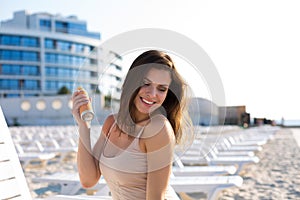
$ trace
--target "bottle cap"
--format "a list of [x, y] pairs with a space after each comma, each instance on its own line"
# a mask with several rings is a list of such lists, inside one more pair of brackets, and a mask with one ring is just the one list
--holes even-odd
[[90, 110], [86, 110], [82, 112], [81, 115], [81, 119], [85, 121], [92, 121], [94, 117], [94, 113]]

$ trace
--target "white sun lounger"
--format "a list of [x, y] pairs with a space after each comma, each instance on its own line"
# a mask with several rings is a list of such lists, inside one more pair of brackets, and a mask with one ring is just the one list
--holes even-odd
[[[61, 191], [59, 192], [63, 195], [56, 196], [52, 198], [49, 199], [53, 200], [52, 199], [54, 200], [62, 198], [68, 198], [69, 194], [79, 199], [85, 199], [83, 198], [87, 196], [82, 195], [78, 196], [74, 195], [74, 194], [78, 193], [79, 190], [83, 188], [80, 182], [79, 178], [78, 173], [56, 173], [54, 174], [34, 179], [34, 181], [39, 182], [46, 182], [50, 184], [59, 184], [61, 187]], [[88, 194], [90, 190], [91, 191], [90, 193], [94, 192], [96, 197], [92, 197], [86, 199], [96, 199], [98, 198], [94, 198], [99, 196], [105, 196], [109, 195], [110, 192], [106, 182], [102, 176], [96, 185], [92, 187], [87, 189]]]
[[[49, 154], [56, 154], [56, 157], [59, 157], [61, 162], [69, 155], [77, 152], [77, 145], [76, 141], [72, 137], [71, 132], [72, 130], [68, 127], [55, 126], [53, 127], [42, 127], [36, 126], [38, 127], [16, 127], [10, 128], [12, 131], [12, 135], [15, 145], [19, 145], [25, 153], [31, 152]], [[54, 131], [56, 127], [57, 131]]]
[[184, 166], [182, 162], [176, 158], [178, 167], [172, 167], [173, 175], [170, 181], [170, 184], [177, 193], [181, 193], [182, 192], [186, 193], [193, 192], [203, 192], [207, 194], [207, 199], [210, 200], [216, 199], [216, 198], [221, 190], [226, 189], [232, 187], [239, 187], [243, 184], [243, 180], [239, 175], [233, 176], [227, 176], [223, 174], [234, 174], [236, 171], [236, 167], [228, 165], [229, 166]]
[[[221, 190], [232, 187], [239, 187], [243, 184], [243, 180], [240, 176], [234, 175], [236, 176], [175, 176], [170, 179], [170, 184], [173, 189], [178, 193], [185, 192], [183, 193], [196, 192], [203, 192], [207, 194], [208, 199], [213, 200], [218, 194]], [[69, 174], [59, 173], [35, 179], [35, 181], [46, 182], [54, 184], [58, 184], [63, 187], [61, 192], [65, 194], [76, 194], [82, 187], [79, 179], [78, 174]], [[105, 195], [109, 190], [103, 178], [93, 188], [89, 188], [92, 190], [99, 190], [95, 196], [100, 195], [98, 194]], [[64, 195], [60, 197], [66, 197]]]
[[[0, 200], [30, 200], [32, 199], [22, 168], [12, 139], [0, 106], [0, 128], [1, 132], [0, 133]], [[81, 199], [78, 196], [70, 196], [66, 197], [62, 196], [54, 196], [49, 198], [49, 200], [72, 200]], [[111, 199], [111, 197], [107, 197], [97, 196], [97, 200], [104, 200]], [[37, 198], [34, 200], [43, 200]], [[84, 197], [82, 199], [89, 199]], [[42, 199], [47, 200], [48, 198]]]
[[[224, 150], [220, 150], [216, 147], [215, 146], [211, 146], [210, 149], [218, 156], [255, 156], [255, 153], [252, 151], [236, 151]], [[201, 152], [201, 147], [193, 147], [193, 146], [187, 150], [184, 154], [186, 156], [201, 156], [200, 150]]]
[[28, 188], [27, 183], [20, 164], [19, 159], [12, 140], [0, 106], [0, 131], [1, 129], [0, 136], [0, 199], [32, 199]]
[[23, 167], [23, 169], [25, 169], [31, 165], [33, 165], [34, 162], [36, 162], [40, 165], [45, 166], [49, 160], [54, 159], [56, 155], [53, 153], [48, 153], [30, 152], [24, 152], [23, 148], [19, 144], [15, 144], [16, 149], [18, 153], [19, 160], [20, 160]]
[[220, 191], [228, 188], [235, 187], [239, 187], [243, 184], [243, 179], [239, 176], [206, 176], [184, 177], [179, 177], [177, 176], [170, 179], [170, 184], [177, 193], [181, 193], [182, 192], [186, 193], [203, 192], [207, 194], [207, 199], [210, 200], [215, 200], [218, 195]]
[[73, 153], [77, 153], [78, 147], [76, 146], [68, 146], [64, 147], [60, 146], [56, 140], [55, 139], [51, 139], [49, 140], [39, 141], [35, 141], [35, 142], [38, 147], [40, 151], [40, 152], [47, 153], [54, 153], [60, 157], [60, 161], [63, 161], [68, 155]]
[[[40, 177], [33, 178], [32, 180], [35, 182], [43, 182], [51, 184], [57, 184], [61, 186], [61, 189], [60, 194], [67, 195], [74, 195], [78, 193], [80, 189], [84, 188], [83, 187], [80, 182], [80, 181], [78, 173], [56, 173], [54, 174], [48, 175]], [[102, 177], [101, 178], [98, 183], [94, 187], [87, 189], [90, 190], [94, 190], [101, 191], [101, 195], [102, 194], [108, 195], [109, 191], [105, 181]]]
[[172, 171], [175, 176], [205, 176], [222, 175], [231, 174], [229, 175], [235, 174], [236, 170], [237, 170], [235, 166], [234, 165], [222, 166], [185, 166], [182, 162], [179, 157], [176, 156], [175, 160], [174, 161], [174, 166], [172, 167]]
[[205, 155], [201, 156], [183, 156], [181, 157], [181, 161], [186, 165], [235, 165], [238, 167], [237, 168], [236, 174], [239, 174], [245, 164], [254, 164], [259, 162], [259, 158], [256, 156], [215, 156], [213, 153], [213, 152], [208, 153], [212, 156]]
[[[203, 192], [207, 194], [208, 199], [214, 199], [218, 194], [218, 192], [224, 189], [232, 187], [238, 187], [242, 185], [243, 180], [240, 176], [234, 175], [236, 176], [199, 176], [199, 170], [198, 172], [192, 170], [192, 167], [189, 167], [189, 172], [183, 172], [183, 174], [190, 175], [198, 174], [198, 176], [179, 176], [175, 176], [170, 179], [170, 184], [173, 189], [178, 193], [185, 192], [183, 193], [194, 192]], [[61, 194], [76, 194], [82, 187], [79, 178], [78, 174], [60, 173], [50, 175], [37, 178], [35, 178], [34, 181], [43, 182], [47, 182], [51, 184], [57, 184], [61, 185]], [[109, 191], [104, 179], [100, 179], [97, 185], [89, 189], [92, 190], [98, 190], [97, 195], [106, 195]], [[231, 166], [229, 171], [232, 173], [236, 170], [235, 167]], [[224, 168], [220, 167], [220, 171], [224, 172]], [[209, 174], [209, 170], [205, 171]], [[79, 200], [83, 197], [78, 197]], [[177, 174], [181, 174], [178, 171]], [[212, 173], [218, 173], [217, 171]], [[66, 197], [64, 195], [60, 197]], [[57, 198], [56, 196], [53, 200]]]

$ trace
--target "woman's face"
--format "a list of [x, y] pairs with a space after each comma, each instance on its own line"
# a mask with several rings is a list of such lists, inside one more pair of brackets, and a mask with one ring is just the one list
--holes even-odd
[[143, 81], [143, 84], [134, 100], [134, 103], [137, 109], [136, 115], [136, 119], [141, 120], [149, 117], [149, 113], [153, 112], [156, 109], [160, 107], [163, 103], [167, 95], [168, 90], [171, 83], [171, 77], [170, 72], [166, 71], [167, 70], [152, 68], [146, 75]]

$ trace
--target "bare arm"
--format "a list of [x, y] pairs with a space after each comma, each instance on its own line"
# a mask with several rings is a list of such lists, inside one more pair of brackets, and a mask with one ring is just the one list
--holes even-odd
[[92, 150], [90, 138], [90, 124], [89, 124], [81, 119], [79, 113], [79, 107], [85, 104], [90, 100], [84, 94], [80, 94], [77, 92], [75, 92], [72, 97], [73, 104], [72, 113], [78, 125], [79, 136], [79, 140], [77, 158], [77, 163], [80, 180], [83, 187], [88, 188], [94, 186], [98, 181], [100, 179], [101, 173], [99, 166], [99, 162], [100, 154], [102, 150], [103, 142], [105, 138], [105, 133], [107, 133], [108, 126], [110, 126], [111, 120], [112, 117], [109, 117], [104, 124], [102, 130], [101, 134], [95, 145]]
[[145, 145], [147, 153], [148, 170], [147, 179], [147, 195], [146, 199], [148, 200], [153, 199], [164, 200], [164, 195], [167, 189], [171, 172], [172, 166], [173, 151], [175, 140], [173, 130], [171, 126], [168, 121], [165, 121], [163, 126], [159, 132], [155, 135], [149, 138], [145, 139]]
[[77, 163], [80, 180], [83, 187], [88, 188], [94, 186], [98, 181], [101, 175], [101, 170], [100, 172], [98, 161], [91, 149], [90, 136], [90, 132], [88, 128], [86, 127], [79, 126], [79, 133], [80, 135], [78, 148], [77, 159]]

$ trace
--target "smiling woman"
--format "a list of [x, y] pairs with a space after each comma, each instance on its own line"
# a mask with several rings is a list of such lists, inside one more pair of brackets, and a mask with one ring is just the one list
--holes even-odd
[[93, 149], [90, 144], [90, 131], [86, 122], [82, 121], [79, 115], [79, 107], [89, 102], [88, 96], [75, 92], [73, 95], [73, 108], [72, 113], [79, 126], [80, 139], [77, 160], [78, 158], [78, 168], [81, 182], [83, 186], [90, 187], [97, 183], [102, 174], [106, 180], [114, 199], [173, 199], [179, 199], [174, 191], [169, 184], [175, 145], [180, 143], [183, 136], [183, 129], [187, 126], [192, 126], [191, 122], [185, 113], [186, 103], [186, 88], [187, 86], [176, 69], [170, 56], [163, 52], [155, 50], [149, 50], [138, 56], [133, 62], [127, 74], [123, 84], [119, 110], [116, 114], [108, 116], [103, 125], [101, 135]]
[[170, 72], [153, 68], [149, 71], [147, 75], [144, 79], [144, 84], [140, 89], [136, 97], [135, 98], [134, 103], [136, 107], [138, 112], [141, 114], [137, 115], [141, 119], [135, 119], [138, 121], [142, 121], [148, 118], [150, 113], [160, 107], [166, 98], [168, 89], [171, 82]]

